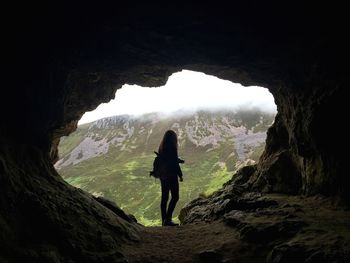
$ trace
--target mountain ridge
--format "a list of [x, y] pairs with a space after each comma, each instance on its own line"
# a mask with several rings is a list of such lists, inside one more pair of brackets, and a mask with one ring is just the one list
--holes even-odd
[[135, 215], [138, 220], [145, 224], [157, 224], [159, 216], [159, 184], [150, 181], [148, 173], [151, 168], [154, 156], [153, 151], [157, 150], [165, 130], [172, 129], [178, 134], [179, 148], [179, 155], [187, 161], [182, 167], [185, 175], [185, 183], [181, 185], [180, 199], [177, 209], [200, 194], [209, 194], [220, 187], [223, 183], [229, 179], [236, 170], [244, 165], [256, 162], [264, 147], [267, 129], [273, 122], [274, 114], [265, 113], [260, 111], [238, 111], [234, 112], [224, 111], [211, 112], [207, 111], [197, 111], [193, 115], [171, 116], [165, 117], [154, 113], [139, 117], [124, 115], [104, 118], [78, 127], [77, 131], [70, 136], [63, 138], [59, 148], [62, 158], [54, 165], [64, 179], [75, 186], [80, 187], [97, 195], [103, 196], [114, 201], [126, 211]]

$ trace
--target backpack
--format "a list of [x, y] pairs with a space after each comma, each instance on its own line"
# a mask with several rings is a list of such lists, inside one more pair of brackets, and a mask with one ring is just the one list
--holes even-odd
[[[161, 179], [160, 178], [161, 176], [166, 169], [167, 168], [163, 165], [165, 164], [163, 160], [162, 161], [162, 157], [158, 152], [154, 151], [154, 152], [156, 155], [156, 156], [153, 162], [153, 169], [154, 170], [150, 171], [150, 176], [152, 176], [155, 178]], [[185, 161], [179, 158], [178, 157], [178, 162], [180, 163], [184, 163]]]
[[157, 155], [156, 156], [153, 162], [153, 169], [154, 170], [150, 171], [150, 176], [152, 176], [159, 179], [161, 174], [161, 167], [160, 169], [161, 163], [161, 157], [159, 153], [157, 152], [153, 152]]

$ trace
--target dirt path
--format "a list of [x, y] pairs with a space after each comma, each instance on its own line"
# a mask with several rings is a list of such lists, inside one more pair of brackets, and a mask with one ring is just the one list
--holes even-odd
[[206, 223], [172, 227], [145, 227], [141, 233], [141, 240], [137, 243], [131, 243], [125, 246], [123, 250], [129, 262], [142, 263], [153, 262], [175, 262], [179, 263], [194, 262], [230, 262], [234, 258], [236, 262], [256, 262], [252, 256], [250, 249], [247, 243], [242, 242], [239, 238], [239, 233], [230, 227], [221, 222], [216, 222], [212, 223]]

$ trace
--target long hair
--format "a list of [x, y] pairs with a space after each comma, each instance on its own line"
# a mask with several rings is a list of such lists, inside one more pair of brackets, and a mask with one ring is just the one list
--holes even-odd
[[162, 154], [166, 156], [176, 157], [177, 159], [178, 155], [177, 134], [172, 130], [167, 130], [164, 135], [159, 147], [159, 151], [158, 149], [159, 154]]

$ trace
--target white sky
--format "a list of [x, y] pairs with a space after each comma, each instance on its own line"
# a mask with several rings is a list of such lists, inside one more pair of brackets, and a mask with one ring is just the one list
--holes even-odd
[[121, 89], [117, 90], [115, 98], [108, 103], [104, 103], [98, 106], [95, 110], [85, 113], [78, 124], [88, 123], [106, 117], [124, 114], [135, 115], [139, 115], [152, 112], [171, 113], [181, 110], [186, 111], [191, 111], [199, 109], [206, 109], [210, 110], [221, 109], [230, 109], [234, 110], [242, 108], [246, 109], [255, 108], [270, 112], [276, 112], [276, 107], [272, 94], [265, 88], [254, 86], [244, 87], [241, 85], [217, 78], [217, 77], [198, 72], [184, 70], [170, 76], [165, 86], [155, 88], [143, 87], [135, 85], [124, 85]]

